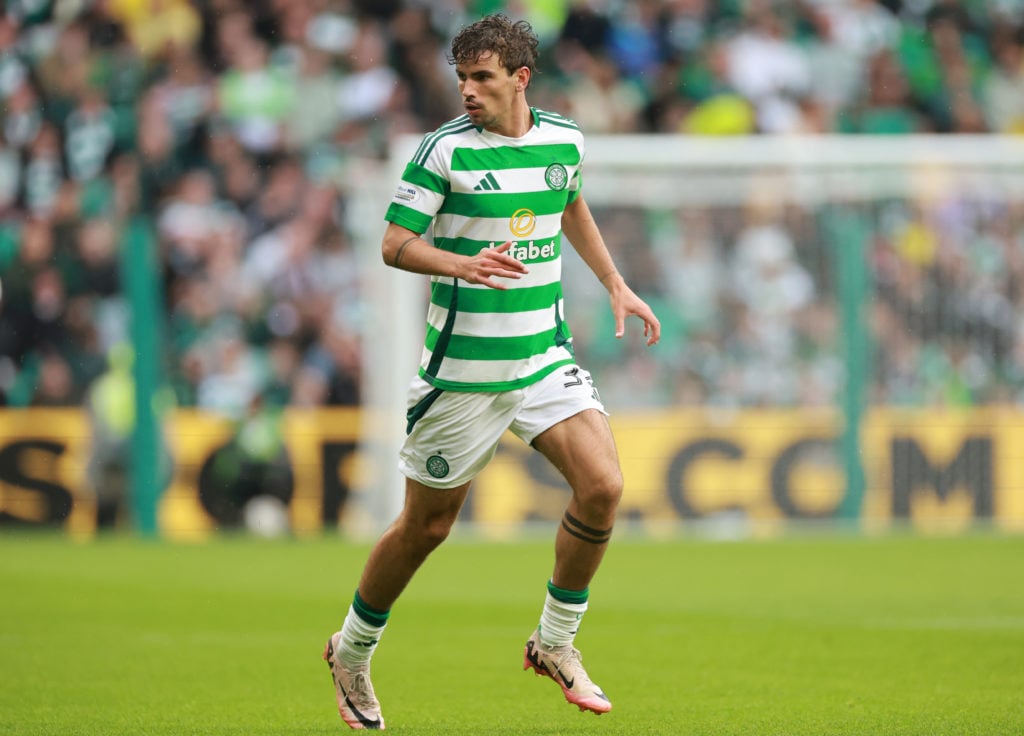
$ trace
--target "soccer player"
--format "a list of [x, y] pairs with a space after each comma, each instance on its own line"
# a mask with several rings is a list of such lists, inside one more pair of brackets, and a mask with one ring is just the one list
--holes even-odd
[[[622, 337], [629, 315], [642, 319], [648, 346], [658, 343], [661, 325], [650, 308], [623, 282], [580, 191], [585, 139], [571, 119], [528, 106], [526, 92], [535, 69], [538, 43], [530, 25], [496, 13], [466, 27], [452, 40], [451, 55], [466, 113], [426, 136], [403, 175], [387, 211], [382, 253], [386, 265], [432, 277], [427, 329], [421, 364], [409, 390], [406, 439], [398, 463], [407, 481], [404, 509], [371, 551], [342, 628], [328, 639], [323, 656], [331, 669], [340, 715], [351, 728], [382, 729], [385, 723], [370, 680], [370, 660], [398, 597], [427, 556], [447, 537], [475, 477], [494, 455], [500, 438], [507, 429], [547, 457], [564, 476], [573, 491], [555, 540], [555, 560], [538, 623], [525, 645], [524, 667], [555, 680], [570, 703], [599, 714], [611, 710], [611, 702], [585, 671], [573, 640], [587, 606], [589, 586], [608, 545], [623, 484], [616, 448], [604, 408], [587, 372], [575, 363], [570, 330], [563, 317], [560, 257], [564, 234], [609, 293], [617, 337]], [[432, 226], [432, 245], [420, 237]]]

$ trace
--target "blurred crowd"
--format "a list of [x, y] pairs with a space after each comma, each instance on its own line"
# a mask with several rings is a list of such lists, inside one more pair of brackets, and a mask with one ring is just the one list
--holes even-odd
[[[8, 406], [86, 406], [116, 416], [125, 394], [96, 388], [125, 373], [128, 333], [123, 234], [132, 218], [146, 217], [157, 243], [162, 371], [172, 402], [241, 417], [265, 407], [351, 405], [361, 402], [361, 362], [367, 294], [348, 205], [357, 167], [385, 160], [397, 134], [425, 132], [462, 112], [447, 54], [449, 39], [467, 22], [496, 9], [531, 20], [542, 41], [542, 66], [531, 87], [531, 103], [574, 117], [587, 134], [1024, 133], [1024, 4], [1018, 0], [724, 0], [522, 0], [10, 0], [0, 21], [0, 396]], [[818, 213], [794, 208], [765, 212], [754, 203], [747, 209], [600, 212], [608, 241], [632, 243], [616, 253], [638, 290], [654, 301], [671, 332], [653, 365], [639, 360], [627, 375], [611, 344], [589, 335], [581, 343], [612, 389], [650, 385], [649, 403], [815, 404], [833, 402], [844, 375], [836, 344], [836, 300]], [[879, 205], [869, 263], [877, 298], [871, 326], [879, 341], [872, 395], [879, 402], [1024, 400], [1024, 343], [1014, 327], [1022, 321], [1021, 205], [989, 211], [919, 212], [907, 203]], [[951, 218], [962, 224], [963, 247], [946, 248]]]
[[[578, 358], [593, 370], [603, 397], [614, 407], [827, 407], [839, 405], [851, 370], [862, 370], [865, 399], [873, 405], [903, 407], [966, 407], [986, 405], [1024, 405], [1024, 203], [1018, 178], [1016, 199], [963, 182], [934, 197], [885, 198], [841, 206], [805, 204], [783, 198], [756, 198], [746, 205], [686, 206], [670, 211], [624, 207], [595, 211], [609, 241], [635, 246], [640, 257], [622, 258], [624, 276], [648, 299], [663, 322], [663, 339], [656, 350], [646, 349], [639, 334], [628, 334], [624, 345], [614, 338], [604, 294], [583, 278], [566, 282]], [[852, 348], [866, 353], [847, 360], [850, 325], [842, 323], [844, 308], [857, 313], [867, 340]], [[861, 271], [837, 252], [858, 241], [867, 244]], [[570, 257], [572, 272], [584, 273], [585, 265]], [[842, 292], [862, 277], [861, 293]], [[596, 315], [590, 320], [573, 320], [572, 314]]]

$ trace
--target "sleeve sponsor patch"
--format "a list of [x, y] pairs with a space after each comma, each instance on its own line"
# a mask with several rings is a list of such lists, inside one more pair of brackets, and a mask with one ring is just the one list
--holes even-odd
[[394, 200], [399, 202], [410, 203], [416, 202], [420, 197], [420, 193], [418, 189], [403, 182], [398, 185], [394, 196]]

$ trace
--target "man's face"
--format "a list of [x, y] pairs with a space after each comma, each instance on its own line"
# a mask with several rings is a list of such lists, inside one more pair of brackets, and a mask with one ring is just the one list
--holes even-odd
[[516, 95], [520, 92], [520, 74], [510, 74], [501, 64], [498, 55], [489, 51], [471, 63], [456, 64], [459, 90], [463, 98], [465, 108], [473, 124], [495, 132], [501, 133], [510, 120]]

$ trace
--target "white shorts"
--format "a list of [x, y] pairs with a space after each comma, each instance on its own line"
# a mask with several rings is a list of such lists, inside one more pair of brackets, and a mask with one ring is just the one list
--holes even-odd
[[507, 429], [529, 444], [540, 434], [556, 424], [587, 409], [595, 409], [607, 414], [588, 372], [571, 364], [560, 367], [538, 382], [521, 389], [499, 392], [459, 392], [436, 389], [418, 376], [412, 380], [409, 392], [407, 437], [399, 456], [399, 470], [406, 477], [435, 488], [454, 488], [472, 480], [494, 456], [500, 439]]

